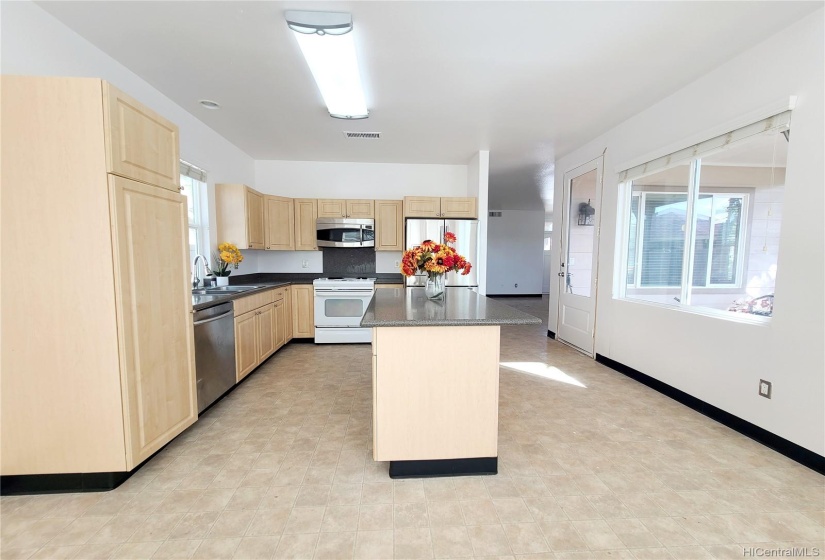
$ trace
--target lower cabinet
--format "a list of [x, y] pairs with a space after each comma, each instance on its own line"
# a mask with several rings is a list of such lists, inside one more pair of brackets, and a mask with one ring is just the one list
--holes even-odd
[[236, 381], [239, 382], [270, 356], [293, 338], [292, 287], [288, 286], [258, 293], [235, 301], [235, 326], [236, 366]]
[[285, 307], [285, 343], [289, 342], [293, 337], [293, 312], [292, 291], [292, 287], [290, 286], [285, 288], [285, 295], [284, 299]]
[[276, 313], [274, 303], [269, 303], [259, 308], [235, 317], [236, 372], [236, 381], [239, 382], [244, 378], [275, 351], [280, 346], [276, 344]]
[[282, 347], [286, 342], [286, 322], [287, 324], [285, 297], [284, 299], [276, 300], [273, 306], [274, 324], [275, 328], [274, 335], [274, 349], [276, 350]]
[[291, 286], [293, 298], [292, 299], [293, 307], [292, 311], [293, 325], [293, 338], [314, 338], [314, 289], [312, 285], [309, 285], [295, 285]]

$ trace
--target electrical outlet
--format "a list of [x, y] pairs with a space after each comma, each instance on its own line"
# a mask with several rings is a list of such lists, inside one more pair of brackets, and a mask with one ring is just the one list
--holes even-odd
[[771, 382], [760, 379], [759, 386], [759, 395], [766, 398], [771, 399], [772, 389], [772, 384]]
[[396, 260], [395, 263], [395, 267], [398, 268], [400, 267], [400, 261]]
[[302, 260], [302, 268], [308, 268], [308, 260]]
[[518, 288], [518, 283], [515, 283], [514, 286], [516, 288]]

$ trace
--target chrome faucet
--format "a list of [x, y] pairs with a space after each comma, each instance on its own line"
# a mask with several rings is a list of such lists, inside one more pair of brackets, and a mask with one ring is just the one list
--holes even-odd
[[198, 288], [201, 282], [201, 279], [198, 275], [198, 261], [203, 259], [204, 265], [204, 277], [210, 274], [211, 271], [208, 265], [208, 260], [202, 255], [198, 254], [195, 258], [193, 263], [192, 276], [192, 283], [193, 289]]

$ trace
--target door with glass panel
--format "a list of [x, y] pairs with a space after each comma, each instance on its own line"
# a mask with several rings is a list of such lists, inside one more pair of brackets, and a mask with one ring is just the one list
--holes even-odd
[[598, 237], [602, 183], [602, 159], [601, 157], [564, 174], [564, 185], [562, 221], [562, 237], [557, 328], [557, 339], [575, 347], [592, 357], [594, 349], [596, 291], [597, 287]]

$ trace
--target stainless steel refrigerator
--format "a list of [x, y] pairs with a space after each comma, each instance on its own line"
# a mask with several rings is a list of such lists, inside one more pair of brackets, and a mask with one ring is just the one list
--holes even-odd
[[[457, 252], [472, 263], [473, 267], [468, 275], [463, 276], [455, 272], [446, 273], [446, 287], [478, 287], [478, 281], [476, 265], [478, 258], [478, 220], [471, 220], [417, 219], [406, 219], [406, 246], [408, 250], [419, 245], [425, 240], [431, 240], [442, 244], [445, 231], [453, 232], [457, 236], [457, 241], [454, 246]], [[406, 278], [407, 286], [425, 286], [427, 277], [425, 273]]]

